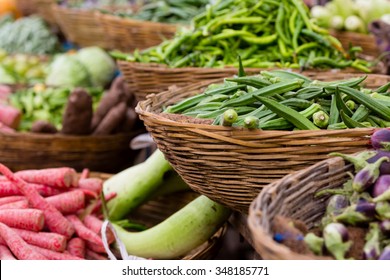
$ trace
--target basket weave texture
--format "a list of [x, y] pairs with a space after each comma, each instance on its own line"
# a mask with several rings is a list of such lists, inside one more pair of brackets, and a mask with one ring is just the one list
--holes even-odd
[[52, 7], [56, 2], [56, 0], [32, 0], [32, 1], [35, 5], [38, 13], [41, 17], [47, 21], [50, 25], [55, 26], [57, 25], [54, 15]]
[[273, 239], [272, 224], [275, 217], [280, 215], [293, 220], [299, 220], [305, 223], [309, 230], [320, 222], [325, 212], [329, 196], [324, 196], [320, 198], [314, 198], [314, 194], [320, 190], [340, 188], [350, 177], [347, 173], [353, 171], [353, 165], [345, 163], [343, 159], [339, 158], [332, 158], [320, 162], [300, 171], [290, 174], [266, 187], [253, 201], [249, 210], [248, 223], [255, 249], [264, 259], [281, 260], [290, 260], [309, 259], [318, 258], [312, 256], [304, 255], [294, 252], [287, 247], [274, 241]]
[[345, 49], [348, 49], [351, 43], [354, 46], [361, 46], [363, 50], [362, 54], [374, 57], [380, 56], [381, 52], [376, 42], [375, 36], [371, 34], [363, 34], [354, 32], [350, 32], [332, 31], [332, 35], [336, 37], [342, 44]]
[[[373, 132], [374, 128], [360, 129], [332, 130], [302, 131], [264, 131], [211, 125], [211, 120], [199, 119], [173, 114], [167, 114], [161, 113], [163, 108], [191, 96], [198, 94], [208, 85], [217, 81], [208, 81], [181, 88], [171, 89], [156, 95], [151, 95], [144, 101], [140, 101], [136, 109], [160, 149], [175, 169], [192, 189], [211, 198], [211, 199], [240, 212], [247, 213], [250, 204], [264, 186], [290, 173], [311, 165], [319, 160], [326, 159], [330, 152], [354, 153], [367, 147], [369, 143], [369, 137]], [[389, 81], [390, 77], [379, 75], [370, 75], [367, 79], [367, 86], [375, 88]], [[356, 76], [355, 74], [338, 74], [324, 73], [316, 78], [327, 81]]]
[[156, 22], [136, 20], [108, 14], [99, 13], [99, 19], [104, 29], [105, 35], [112, 44], [112, 48], [118, 50], [125, 52], [130, 52], [136, 49], [143, 49], [158, 45], [165, 39], [169, 39], [173, 37], [177, 29], [177, 25]]
[[72, 136], [57, 134], [52, 135], [48, 134], [22, 133], [0, 133], [0, 141], [1, 145], [0, 154], [0, 158], [1, 162], [13, 170], [33, 169], [68, 166], [80, 171], [84, 168], [88, 168], [92, 170], [104, 172], [117, 172], [131, 165], [136, 154], [130, 149], [129, 144], [132, 138], [141, 133], [141, 131], [131, 133], [102, 136]]
[[111, 49], [112, 45], [104, 31], [103, 27], [97, 15], [97, 11], [93, 10], [81, 9], [64, 7], [54, 4], [52, 8], [55, 19], [61, 30], [69, 41], [75, 43], [81, 47], [96, 46], [106, 49]]

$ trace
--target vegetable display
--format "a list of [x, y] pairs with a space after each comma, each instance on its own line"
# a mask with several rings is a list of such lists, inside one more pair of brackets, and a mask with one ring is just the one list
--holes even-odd
[[[134, 111], [134, 98], [131, 92], [128, 90], [122, 77], [118, 77], [114, 81], [110, 89], [106, 92], [101, 88], [74, 88], [64, 87], [60, 88], [46, 87], [42, 85], [37, 85], [33, 88], [25, 89], [20, 90], [13, 94], [9, 95], [8, 102], [19, 114], [14, 113], [14, 118], [8, 118], [6, 123], [2, 118], [0, 112], [0, 122], [19, 131], [30, 131], [38, 133], [59, 133], [71, 135], [106, 135], [132, 131], [138, 122], [138, 118]], [[18, 120], [15, 125], [10, 126], [14, 119]], [[121, 110], [117, 110], [118, 105], [124, 108]], [[3, 112], [6, 108], [0, 108]]]
[[165, 41], [159, 45], [142, 51], [136, 51], [130, 55], [115, 52], [111, 54], [118, 59], [147, 63], [160, 63], [175, 67], [193, 66], [198, 67], [220, 67], [237, 65], [236, 59], [239, 54], [245, 67], [256, 67], [260, 68], [275, 67], [308, 68], [339, 68], [354, 67], [368, 72], [368, 62], [355, 59], [355, 55], [359, 48], [353, 48], [349, 53], [344, 50], [338, 40], [330, 35], [327, 30], [321, 28], [311, 21], [308, 9], [301, 0], [286, 0], [282, 1], [264, 0], [260, 1], [248, 0], [242, 1], [234, 0], [224, 1], [218, 0], [207, 6], [206, 11], [193, 18], [192, 28], [179, 30], [173, 39]]
[[[100, 231], [103, 223], [99, 217], [101, 209], [94, 207], [98, 204], [102, 188], [103, 181], [97, 178], [80, 177], [74, 169], [66, 167], [36, 170], [25, 170], [13, 173], [5, 166], [0, 163], [0, 171], [4, 176], [0, 181], [0, 242], [2, 255], [6, 251], [9, 258], [24, 260], [50, 259], [59, 260], [108, 259], [104, 249]], [[85, 187], [86, 183], [81, 184], [81, 182], [92, 180], [100, 186], [93, 191]], [[112, 237], [109, 242], [113, 243]]]
[[188, 98], [165, 109], [164, 113], [174, 113], [198, 118], [213, 119], [215, 125], [219, 125], [245, 127], [249, 129], [276, 130], [309, 130], [328, 129], [332, 130], [352, 128], [375, 127], [390, 127], [390, 99], [387, 95], [388, 91], [388, 85], [375, 89], [368, 89], [363, 86], [366, 76], [328, 82], [313, 80], [301, 74], [280, 70], [273, 71], [262, 71], [260, 75], [228, 78], [221, 84], [212, 84], [202, 93]]
[[390, 21], [390, 3], [386, 0], [332, 0], [324, 6], [314, 6], [311, 11], [311, 15], [315, 18], [320, 26], [337, 30], [343, 30], [362, 33], [368, 33], [368, 26], [372, 21], [381, 19], [389, 23]]
[[10, 53], [18, 53], [42, 55], [55, 53], [58, 49], [58, 39], [50, 30], [42, 19], [36, 16], [32, 16], [23, 18], [13, 21], [12, 19], [4, 21], [0, 25], [0, 48]]
[[122, 17], [135, 19], [138, 20], [158, 22], [166, 23], [179, 24], [189, 24], [190, 20], [197, 15], [205, 10], [206, 5], [209, 4], [209, 0], [152, 0], [147, 3], [139, 8], [135, 12], [130, 9], [128, 11], [124, 11], [120, 9], [114, 12], [114, 14]]

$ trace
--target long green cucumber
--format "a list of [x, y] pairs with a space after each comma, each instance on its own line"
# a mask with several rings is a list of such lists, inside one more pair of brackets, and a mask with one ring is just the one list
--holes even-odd
[[114, 224], [114, 226], [119, 238], [124, 244], [129, 255], [133, 255], [144, 258], [163, 259], [175, 259], [180, 257], [204, 243], [224, 224], [230, 215], [231, 211], [227, 208], [211, 200], [204, 196], [200, 196], [156, 226], [141, 232], [129, 232]]
[[115, 197], [107, 203], [109, 218], [113, 221], [122, 219], [129, 213], [137, 207], [149, 199], [164, 181], [167, 173], [173, 170], [161, 151], [156, 150], [147, 160], [137, 165], [131, 167], [113, 176], [104, 182], [103, 187], [103, 194], [116, 193], [116, 197]]

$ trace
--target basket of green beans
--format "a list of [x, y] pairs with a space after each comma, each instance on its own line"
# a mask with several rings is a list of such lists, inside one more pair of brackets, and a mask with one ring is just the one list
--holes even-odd
[[369, 142], [369, 137], [377, 127], [390, 127], [390, 99], [389, 95], [390, 80], [388, 76], [371, 74], [367, 75], [331, 73], [301, 75], [293, 72], [276, 70], [263, 72], [259, 75], [249, 76], [240, 75], [224, 79], [203, 82], [180, 88], [173, 88], [156, 95], [152, 95], [138, 104], [137, 111], [154, 138], [159, 148], [178, 172], [193, 189], [233, 209], [243, 212], [247, 211], [250, 203], [264, 186], [292, 172], [303, 168], [327, 157], [330, 152], [354, 153], [365, 148]]
[[[310, 17], [309, 10], [301, 0], [285, 0], [281, 1], [267, 0], [247, 0], [243, 1], [233, 0], [223, 1], [219, 0], [212, 3], [206, 7], [206, 11], [193, 18], [191, 28], [181, 28], [171, 40], [167, 40], [156, 46], [143, 50], [137, 50], [130, 54], [115, 52], [111, 54], [119, 61], [119, 66], [130, 84], [141, 94], [154, 93], [158, 89], [166, 89], [170, 86], [165, 81], [174, 82], [177, 86], [192, 83], [194, 79], [199, 81], [209, 77], [214, 78], [230, 76], [232, 67], [238, 66], [237, 56], [241, 56], [244, 67], [256, 69], [273, 68], [289, 68], [299, 70], [318, 70], [341, 69], [348, 71], [371, 72], [372, 63], [359, 58], [360, 47], [354, 46], [348, 49], [344, 49], [341, 43], [326, 30], [316, 25]], [[212, 71], [220, 73], [211, 76]]]

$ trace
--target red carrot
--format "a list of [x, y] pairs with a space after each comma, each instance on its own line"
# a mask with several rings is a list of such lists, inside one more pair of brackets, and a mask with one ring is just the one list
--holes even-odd
[[81, 258], [85, 258], [85, 255], [86, 245], [84, 240], [80, 238], [76, 237], [74, 237], [68, 241], [67, 250], [71, 255]]
[[8, 248], [8, 247], [4, 245], [0, 245], [0, 260], [16, 260], [16, 259], [12, 253]]
[[[94, 213], [100, 210], [102, 205], [102, 201], [100, 200], [96, 201], [96, 202], [92, 211], [92, 213]], [[106, 202], [107, 202], [116, 197], [117, 193], [113, 192], [110, 193], [104, 196]]]
[[12, 203], [18, 201], [20, 201], [26, 199], [22, 196], [8, 196], [10, 197], [6, 197], [0, 198], [0, 206], [5, 204]]
[[0, 122], [0, 132], [9, 133], [15, 133], [16, 131], [15, 129], [11, 128]]
[[25, 170], [14, 173], [23, 180], [29, 183], [42, 184], [61, 188], [76, 187], [78, 182], [78, 177], [76, 172], [73, 168], [64, 167], [60, 168], [52, 168], [36, 170]]
[[0, 122], [6, 126], [14, 129], [18, 128], [21, 118], [21, 111], [11, 106], [1, 105], [0, 106]]
[[97, 253], [106, 253], [106, 251], [103, 245], [99, 245], [88, 241], [86, 241], [86, 247], [91, 250]]
[[102, 239], [94, 232], [86, 227], [79, 218], [75, 215], [68, 215], [67, 218], [73, 225], [78, 236], [83, 239], [90, 242], [103, 246]]
[[88, 168], [84, 168], [82, 171], [80, 178], [81, 181], [81, 179], [85, 179], [89, 178], [90, 174], [90, 170]]
[[87, 196], [91, 197], [92, 198], [96, 198], [94, 199], [98, 198], [98, 194], [93, 191], [86, 189], [78, 189], [81, 191]]
[[33, 231], [42, 231], [44, 224], [44, 215], [42, 211], [37, 209], [0, 209], [0, 222], [12, 227], [21, 229], [25, 229]]
[[30, 245], [32, 248], [50, 260], [83, 260], [83, 258], [80, 258], [72, 255], [67, 252], [62, 253], [50, 250], [36, 246], [32, 245]]
[[[93, 215], [88, 215], [84, 218], [83, 222], [85, 226], [94, 232], [98, 235], [101, 236], [101, 230], [103, 222], [103, 221]], [[112, 232], [108, 227], [106, 232], [107, 238], [108, 243], [111, 244], [115, 239], [115, 238]]]
[[6, 204], [0, 206], [0, 209], [28, 209], [29, 207], [28, 201], [25, 199], [22, 200]]
[[89, 260], [108, 260], [107, 256], [102, 255], [95, 252], [91, 250], [87, 249], [86, 250], [86, 259]]
[[28, 244], [12, 229], [6, 225], [0, 222], [0, 236], [2, 236], [8, 247], [17, 259], [22, 260], [43, 260], [47, 259], [45, 256], [35, 250], [32, 246]]
[[[0, 197], [3, 197], [17, 195], [22, 195], [22, 194], [16, 185], [5, 178], [0, 180]], [[36, 188], [39, 193], [40, 194], [45, 197], [51, 196], [54, 195], [61, 193], [61, 190], [47, 186], [38, 184], [29, 184], [32, 186]]]
[[79, 182], [79, 188], [84, 189], [90, 190], [98, 194], [100, 194], [103, 188], [103, 180], [102, 180], [98, 178], [90, 178], [86, 179], [80, 179]]
[[35, 232], [24, 230], [18, 229], [14, 229], [19, 236], [25, 241], [29, 244], [54, 251], [63, 252], [65, 251], [67, 243], [66, 237], [58, 234], [57, 233], [45, 232]]
[[6, 167], [2, 164], [0, 164], [0, 172], [8, 178], [12, 182], [16, 184], [19, 189], [28, 200], [30, 205], [35, 208], [43, 210], [45, 221], [51, 232], [58, 233], [65, 236], [69, 238], [73, 235], [74, 231], [73, 225], [52, 205], [43, 198], [34, 187], [32, 187], [23, 180], [14, 174]]
[[66, 214], [76, 213], [79, 210], [84, 208], [85, 206], [85, 197], [84, 193], [80, 190], [73, 190], [75, 191], [64, 192], [64, 193], [49, 197], [45, 199], [47, 201], [60, 211], [61, 213]]

